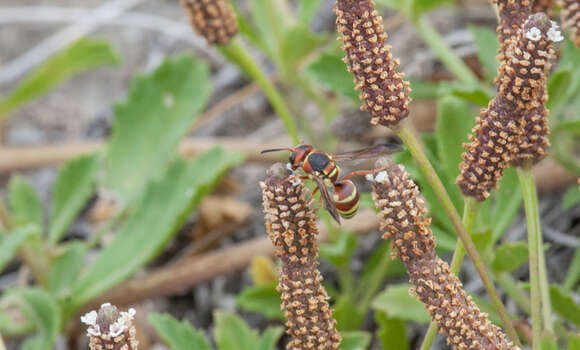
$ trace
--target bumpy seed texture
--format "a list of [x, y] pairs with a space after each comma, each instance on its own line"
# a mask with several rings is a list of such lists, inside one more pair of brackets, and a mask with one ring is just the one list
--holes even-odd
[[537, 0], [533, 1], [532, 9], [532, 13], [536, 13], [541, 12], [545, 13], [551, 17], [554, 15], [554, 8], [556, 4], [556, 0]]
[[190, 18], [192, 27], [211, 44], [218, 44], [222, 45], [226, 44], [237, 34], [238, 30], [237, 22], [235, 12], [229, 3], [225, 0], [181, 0]]
[[342, 338], [336, 329], [336, 322], [332, 317], [333, 312], [328, 303], [329, 298], [322, 284], [323, 279], [318, 269], [318, 249], [316, 241], [318, 233], [315, 223], [316, 217], [310, 206], [311, 200], [307, 199], [309, 190], [302, 184], [289, 181], [282, 183], [283, 179], [279, 174], [272, 174], [261, 184], [267, 232], [276, 249], [276, 255], [281, 259], [280, 278], [277, 291], [281, 292], [282, 306], [285, 311], [287, 332], [292, 338], [286, 349], [338, 349]]
[[498, 94], [480, 114], [469, 138], [470, 143], [463, 146], [467, 149], [462, 155], [463, 161], [460, 165], [461, 172], [456, 181], [464, 194], [482, 201], [488, 197], [491, 190], [496, 188], [503, 174], [503, 170], [510, 165], [520, 165], [525, 161], [537, 162], [546, 156], [549, 145], [548, 137], [549, 132], [547, 118], [548, 112], [545, 106], [547, 95], [546, 87], [547, 75], [551, 65], [550, 60], [554, 57], [553, 42], [562, 40], [555, 24], [542, 12], [529, 17], [513, 38], [509, 56], [501, 63], [496, 80], [498, 84]]
[[392, 162], [376, 174], [373, 180], [373, 197], [376, 207], [380, 210], [379, 217], [381, 228], [384, 232], [383, 238], [390, 238], [399, 252], [399, 256], [406, 267], [413, 287], [409, 292], [425, 305], [433, 321], [437, 323], [441, 333], [446, 335], [448, 344], [452, 345], [454, 349], [518, 349], [507, 338], [503, 332], [489, 321], [486, 314], [481, 312], [475, 303], [465, 293], [459, 280], [450, 270], [448, 265], [437, 256], [434, 250], [435, 244], [432, 232], [429, 226], [430, 220], [423, 218], [426, 212], [423, 200], [417, 187], [403, 167]]
[[136, 331], [132, 323], [135, 313], [135, 309], [130, 309], [126, 312], [121, 312], [113, 305], [107, 303], [102, 305], [98, 311], [92, 311], [81, 317], [81, 321], [87, 325], [87, 334], [89, 337], [89, 348], [92, 350], [138, 350], [138, 342], [135, 337]]
[[498, 34], [498, 40], [500, 44], [500, 47], [497, 58], [500, 63], [504, 62], [505, 57], [509, 57], [508, 51], [512, 40], [525, 21], [531, 13], [531, 4], [530, 0], [492, 0], [497, 6], [499, 14], [499, 24], [496, 30]]
[[409, 114], [410, 92], [409, 83], [403, 80], [404, 75], [396, 70], [400, 62], [393, 58], [390, 52], [390, 46], [386, 44], [387, 35], [383, 27], [383, 21], [375, 9], [375, 3], [371, 0], [337, 0], [335, 7], [336, 21], [339, 38], [343, 43], [342, 48], [346, 54], [344, 60], [348, 67], [348, 71], [354, 76], [355, 88], [361, 91], [360, 98], [363, 102], [361, 109], [369, 112], [371, 116], [372, 125], [380, 124], [389, 127], [394, 127]]
[[562, 27], [570, 32], [570, 36], [571, 40], [575, 43], [575, 45], [580, 47], [580, 2], [577, 0], [559, 0], [559, 4], [561, 8]]

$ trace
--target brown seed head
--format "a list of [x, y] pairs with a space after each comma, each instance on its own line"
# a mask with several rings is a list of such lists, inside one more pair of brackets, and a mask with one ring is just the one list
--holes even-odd
[[227, 0], [180, 0], [190, 18], [192, 27], [211, 44], [216, 44], [223, 45], [228, 43], [238, 32], [238, 27], [235, 13], [231, 5], [227, 3]]
[[348, 65], [348, 71], [354, 76], [355, 88], [361, 91], [360, 98], [363, 102], [361, 109], [368, 111], [371, 115], [371, 121], [373, 125], [379, 124], [389, 127], [394, 127], [409, 114], [410, 92], [409, 83], [403, 80], [404, 74], [397, 72], [399, 61], [393, 58], [390, 52], [390, 46], [386, 44], [387, 35], [384, 30], [382, 17], [377, 14], [373, 0], [338, 0], [335, 7], [336, 21], [339, 38], [343, 43], [342, 48], [346, 55], [344, 60]]
[[102, 305], [98, 311], [92, 311], [81, 317], [81, 321], [87, 325], [87, 334], [89, 337], [89, 346], [91, 350], [138, 350], [138, 342], [135, 337], [136, 331], [132, 323], [135, 313], [135, 309], [130, 309], [126, 312], [121, 312], [113, 305], [107, 303]]
[[509, 57], [507, 51], [509, 50], [510, 40], [514, 37], [521, 26], [531, 13], [531, 5], [530, 0], [492, 0], [497, 5], [499, 16], [499, 24], [496, 30], [498, 34], [498, 40], [500, 44], [500, 47], [497, 58], [500, 63], [507, 57]]
[[465, 293], [459, 280], [450, 270], [448, 265], [437, 256], [434, 250], [435, 244], [429, 220], [424, 218], [426, 211], [418, 189], [402, 166], [391, 163], [373, 177], [373, 197], [376, 207], [380, 210], [379, 217], [381, 228], [384, 232], [383, 238], [391, 238], [399, 251], [399, 256], [406, 267], [413, 287], [409, 292], [425, 305], [432, 319], [446, 336], [448, 344], [452, 345], [454, 349], [519, 349], [510, 343], [504, 333], [489, 321], [486, 314], [481, 312], [475, 303]]
[[263, 195], [263, 204], [268, 235], [276, 249], [276, 255], [281, 259], [280, 276], [278, 289], [281, 293], [282, 307], [285, 311], [287, 332], [293, 337], [287, 346], [288, 349], [338, 349], [342, 339], [336, 328], [336, 322], [332, 317], [333, 312], [328, 303], [329, 298], [322, 284], [323, 279], [318, 269], [318, 256], [316, 216], [310, 206], [309, 191], [303, 184], [284, 180], [283, 165], [278, 164], [273, 166], [268, 173], [269, 177], [265, 181], [260, 183]]
[[537, 0], [533, 1], [532, 9], [532, 13], [536, 13], [541, 12], [545, 13], [551, 17], [554, 15], [554, 8], [556, 4], [556, 0]]
[[558, 4], [561, 8], [562, 27], [570, 32], [570, 39], [574, 42], [576, 46], [580, 47], [580, 2], [576, 0], [559, 0]]

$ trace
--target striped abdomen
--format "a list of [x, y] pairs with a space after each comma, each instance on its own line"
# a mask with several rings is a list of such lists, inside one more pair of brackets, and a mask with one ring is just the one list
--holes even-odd
[[328, 154], [321, 152], [311, 152], [305, 159], [303, 165], [303, 169], [306, 173], [323, 178], [328, 185], [332, 185], [338, 178], [340, 172], [339, 168]]
[[333, 196], [333, 200], [336, 207], [341, 217], [348, 219], [353, 217], [356, 213], [359, 207], [359, 194], [357, 189], [353, 182], [349, 180], [344, 181], [340, 181], [335, 183]]

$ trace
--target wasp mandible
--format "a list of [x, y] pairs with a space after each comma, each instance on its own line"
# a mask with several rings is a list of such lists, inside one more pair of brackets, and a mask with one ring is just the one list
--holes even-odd
[[[301, 169], [305, 175], [293, 175], [288, 178], [312, 179], [318, 185], [313, 194], [320, 190], [324, 206], [336, 222], [340, 224], [340, 217], [347, 219], [355, 215], [359, 207], [360, 195], [355, 184], [350, 180], [353, 176], [373, 174], [378, 170], [369, 171], [365, 170], [352, 172], [339, 180], [340, 169], [336, 162], [352, 160], [373, 158], [398, 152], [402, 150], [402, 146], [392, 143], [382, 144], [353, 151], [333, 155], [316, 149], [312, 145], [302, 144], [294, 148], [280, 148], [264, 150], [260, 153], [283, 151], [290, 151], [288, 167], [293, 173]], [[334, 188], [331, 197], [328, 191], [328, 187]]]

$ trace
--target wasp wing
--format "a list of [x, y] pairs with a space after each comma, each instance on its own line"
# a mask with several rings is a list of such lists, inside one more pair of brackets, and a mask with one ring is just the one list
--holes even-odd
[[396, 153], [402, 151], [402, 146], [398, 144], [392, 143], [382, 144], [353, 151], [336, 154], [332, 154], [332, 159], [336, 161], [344, 161], [360, 159], [366, 159], [378, 157], [382, 155], [388, 155]]
[[312, 178], [316, 183], [318, 187], [321, 197], [324, 203], [324, 207], [338, 224], [340, 224], [340, 216], [336, 207], [329, 194], [326, 186], [321, 178], [312, 175]]

